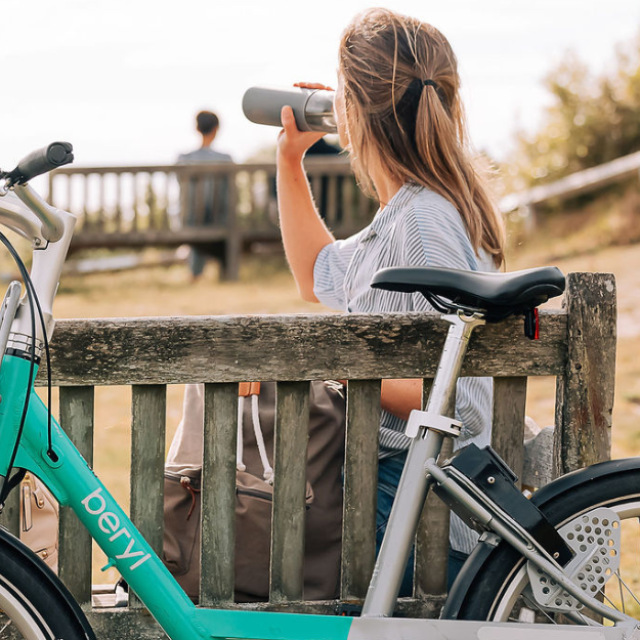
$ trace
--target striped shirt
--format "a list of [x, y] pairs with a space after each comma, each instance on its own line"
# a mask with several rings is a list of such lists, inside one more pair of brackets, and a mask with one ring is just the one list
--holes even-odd
[[[434, 311], [426, 299], [419, 293], [410, 294], [372, 289], [369, 282], [379, 269], [395, 266], [429, 266], [478, 271], [495, 271], [494, 263], [486, 256], [478, 257], [473, 249], [462, 219], [455, 207], [444, 198], [426, 188], [406, 183], [377, 214], [369, 226], [350, 238], [333, 242], [321, 249], [314, 266], [314, 292], [319, 301], [335, 310], [369, 313]], [[473, 442], [479, 446], [490, 444], [492, 408], [492, 378], [460, 378], [456, 392], [456, 417], [463, 425], [461, 435], [455, 442], [456, 449]], [[380, 433], [380, 458], [391, 456], [407, 450], [411, 441], [404, 433], [406, 422], [382, 410]], [[451, 544], [455, 550], [469, 552], [477, 539], [455, 516], [451, 518]]]

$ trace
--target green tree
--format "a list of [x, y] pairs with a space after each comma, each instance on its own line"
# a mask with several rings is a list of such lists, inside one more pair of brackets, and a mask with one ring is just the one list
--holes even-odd
[[533, 134], [517, 133], [516, 149], [505, 171], [509, 190], [518, 190], [536, 184], [553, 181], [570, 174], [640, 150], [640, 34], [630, 45], [618, 49], [611, 70], [599, 76], [594, 75], [576, 55], [568, 54], [560, 64], [548, 74], [544, 82], [552, 97], [552, 102], [546, 111], [541, 128]]

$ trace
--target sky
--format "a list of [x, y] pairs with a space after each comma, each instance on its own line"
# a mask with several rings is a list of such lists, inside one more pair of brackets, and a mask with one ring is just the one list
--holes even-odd
[[[5, 126], [0, 129], [0, 167], [7, 169], [30, 151], [55, 140], [68, 140], [75, 146], [76, 166], [172, 164], [179, 153], [190, 151], [198, 145], [193, 119], [199, 109], [211, 109], [220, 116], [221, 126], [216, 146], [240, 163], [276, 141], [277, 129], [250, 123], [241, 112], [244, 90], [255, 85], [287, 86], [301, 80], [335, 84], [338, 46], [341, 32], [355, 14], [373, 4], [359, 0], [286, 1], [282, 0], [179, 0], [0, 0], [2, 19], [0, 27], [0, 111]], [[640, 2], [636, 0], [539, 0], [530, 3], [523, 0], [395, 0], [383, 5], [433, 24], [446, 35], [458, 57], [471, 136], [475, 146], [502, 160], [508, 152], [515, 128], [534, 130], [549, 99], [541, 79], [571, 49], [597, 73], [613, 63], [615, 46], [640, 34]]]

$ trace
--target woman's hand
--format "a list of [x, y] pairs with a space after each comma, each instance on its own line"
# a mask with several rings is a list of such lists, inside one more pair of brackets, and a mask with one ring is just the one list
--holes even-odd
[[299, 164], [304, 156], [305, 152], [316, 142], [322, 138], [325, 134], [321, 132], [302, 132], [298, 130], [295, 120], [293, 109], [289, 106], [283, 106], [281, 113], [281, 120], [284, 128], [280, 131], [278, 138], [277, 160], [285, 162], [289, 164]]
[[[304, 156], [305, 152], [316, 142], [322, 138], [325, 134], [321, 132], [301, 132], [298, 130], [292, 108], [289, 106], [284, 106], [281, 112], [281, 119], [283, 127], [278, 136], [278, 149], [277, 153], [278, 159], [293, 164], [299, 164]], [[318, 83], [311, 83], [302, 82], [293, 84], [294, 86], [307, 89], [319, 89], [332, 91], [331, 87]]]

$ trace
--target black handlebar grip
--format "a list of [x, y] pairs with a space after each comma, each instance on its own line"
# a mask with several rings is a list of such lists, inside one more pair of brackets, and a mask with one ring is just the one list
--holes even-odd
[[72, 145], [67, 142], [54, 142], [49, 145], [31, 153], [21, 160], [13, 171], [8, 176], [12, 183], [17, 184], [23, 184], [37, 176], [72, 162], [74, 158]]

